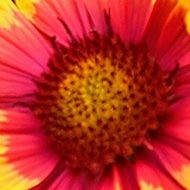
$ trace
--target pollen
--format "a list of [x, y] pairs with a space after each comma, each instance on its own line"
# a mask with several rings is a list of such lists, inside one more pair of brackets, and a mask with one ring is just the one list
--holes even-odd
[[50, 142], [60, 156], [71, 169], [82, 169], [94, 174], [98, 173], [101, 169], [115, 162], [120, 158], [127, 160], [134, 154], [135, 148], [142, 145], [148, 132], [160, 128], [159, 116], [168, 109], [168, 96], [172, 83], [168, 78], [169, 73], [160, 69], [153, 56], [148, 53], [145, 45], [134, 46], [134, 45], [125, 46], [117, 36], [112, 37], [100, 36], [95, 35], [94, 37], [71, 43], [68, 48], [56, 43], [55, 53], [49, 62], [49, 73], [43, 74], [43, 81], [36, 83], [38, 87], [38, 91], [36, 94], [36, 99], [33, 110], [35, 114], [42, 122], [42, 128], [45, 134], [50, 140]]

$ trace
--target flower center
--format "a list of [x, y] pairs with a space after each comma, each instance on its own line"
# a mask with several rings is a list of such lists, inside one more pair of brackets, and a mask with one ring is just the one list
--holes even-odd
[[57, 45], [55, 54], [51, 59], [49, 63], [50, 70], [48, 74], [44, 74], [44, 79], [43, 83], [38, 83], [38, 90], [34, 113], [42, 122], [45, 133], [50, 139], [58, 153], [68, 166], [73, 169], [85, 169], [93, 173], [97, 173], [101, 168], [116, 161], [119, 156], [127, 160], [134, 152], [134, 147], [139, 146], [143, 143], [148, 132], [159, 127], [158, 115], [166, 111], [168, 104], [167, 97], [169, 90], [169, 84], [165, 82], [168, 73], [161, 70], [155, 60], [147, 51], [145, 46], [141, 45], [137, 47], [131, 45], [127, 47], [116, 37], [105, 37], [96, 36], [96, 39], [86, 39], [82, 41], [71, 44], [69, 48]]

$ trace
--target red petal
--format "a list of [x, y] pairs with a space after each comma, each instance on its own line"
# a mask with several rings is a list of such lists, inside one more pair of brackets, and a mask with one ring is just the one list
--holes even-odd
[[108, 12], [110, 12], [111, 20], [111, 24], [115, 33], [119, 35], [123, 41], [127, 44], [130, 42], [137, 43], [139, 42], [141, 38], [146, 24], [152, 10], [153, 6], [153, 1], [151, 0], [138, 1], [138, 0], [108, 0], [104, 1], [105, 6]]
[[140, 190], [139, 186], [136, 179], [135, 169], [132, 163], [124, 163], [126, 164], [118, 165], [116, 169], [117, 169], [121, 185], [122, 189], [123, 190]]
[[[170, 175], [174, 177], [176, 180], [177, 181], [186, 188], [188, 189], [190, 186], [189, 175], [190, 177], [190, 159], [185, 158], [182, 154], [178, 153], [175, 149], [175, 147], [173, 147], [173, 149], [169, 147], [165, 144], [164, 138], [163, 137], [162, 141], [154, 143], [154, 150], [163, 165], [167, 170]], [[190, 146], [188, 150], [190, 153]]]
[[178, 60], [185, 56], [189, 51], [190, 45], [190, 37], [188, 33], [187, 33], [185, 20], [187, 12], [184, 8], [177, 5], [178, 1], [173, 1], [157, 0], [156, 2], [145, 33], [144, 38], [151, 52], [154, 54], [157, 61], [164, 70], [170, 70], [175, 67], [177, 63], [182, 64]]
[[161, 133], [171, 137], [182, 141], [188, 143], [190, 143], [190, 132], [189, 134], [190, 128], [190, 96], [179, 101], [169, 108], [170, 109], [169, 111], [170, 115], [168, 119], [164, 124], [163, 128], [161, 129]]
[[[1, 153], [0, 157], [5, 159], [7, 163], [1, 163], [1, 167], [2, 169], [5, 165], [13, 167], [13, 172], [17, 171], [19, 175], [31, 180], [36, 179], [40, 181], [44, 179], [52, 169], [55, 165], [57, 161], [57, 156], [55, 156], [47, 146], [45, 138], [41, 132], [39, 128], [39, 123], [31, 116], [29, 111], [22, 109], [19, 110], [23, 112], [21, 112], [11, 109], [1, 111], [0, 120], [0, 133], [1, 133], [0, 137], [7, 136], [7, 143], [3, 145], [6, 151]], [[4, 179], [8, 178], [11, 173], [6, 173], [2, 174]], [[2, 112], [4, 116], [4, 120], [2, 122]], [[3, 187], [6, 187], [7, 183], [3, 183]]]
[[[4, 1], [2, 6], [1, 7], [1, 13], [0, 17], [3, 19], [5, 17], [11, 17], [13, 21], [10, 24], [10, 28], [2, 28], [0, 25], [0, 42], [1, 46], [0, 47], [0, 61], [1, 65], [5, 65], [28, 74], [28, 75], [39, 76], [37, 75], [47, 70], [47, 63], [49, 58], [51, 54], [51, 49], [48, 44], [45, 40], [39, 33], [19, 12], [11, 1]], [[10, 11], [6, 11], [5, 7], [3, 5], [5, 5], [10, 6], [9, 4], [12, 4]], [[3, 14], [4, 11], [6, 14]]]
[[[105, 33], [107, 29], [104, 17], [104, 11], [100, 1], [98, 0], [89, 1], [87, 0], [67, 0], [61, 1], [63, 0], [45, 1], [41, 0], [38, 2], [32, 4], [34, 11], [35, 9], [33, 16], [29, 18], [38, 28], [48, 35], [52, 37], [56, 36], [56, 39], [63, 44], [66, 45], [70, 39], [71, 35], [68, 35], [68, 31], [61, 22], [62, 20], [67, 26], [67, 28], [71, 31], [73, 38], [79, 38], [77, 37], [83, 38], [85, 34], [89, 35], [91, 31], [95, 30], [101, 33]], [[17, 3], [20, 8], [21, 12], [28, 18], [28, 13], [24, 6], [27, 3], [17, 0]], [[27, 4], [31, 4], [30, 2]]]
[[167, 172], [160, 163], [157, 156], [155, 156], [153, 151], [145, 150], [141, 153], [139, 159], [137, 156], [136, 158], [135, 165], [137, 177], [137, 179], [140, 185], [140, 189], [143, 190], [147, 190], [147, 188], [151, 189], [152, 190], [168, 190], [172, 189], [179, 190], [184, 190]]

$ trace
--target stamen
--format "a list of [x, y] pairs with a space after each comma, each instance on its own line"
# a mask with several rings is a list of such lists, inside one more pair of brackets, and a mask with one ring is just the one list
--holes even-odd
[[57, 52], [51, 59], [49, 63], [49, 74], [44, 76], [44, 83], [37, 84], [38, 88], [34, 111], [35, 115], [42, 121], [44, 131], [60, 156], [71, 169], [84, 169], [92, 173], [97, 173], [101, 169], [114, 162], [116, 162], [118, 157], [128, 160], [134, 153], [135, 149], [133, 148], [144, 144], [151, 149], [151, 145], [146, 140], [146, 136], [150, 130], [155, 130], [159, 128], [158, 116], [167, 110], [168, 102], [167, 98], [171, 88], [172, 82], [172, 76], [169, 83], [166, 79], [169, 73], [161, 70], [155, 60], [147, 51], [146, 46], [142, 45], [125, 47], [118, 37], [114, 36], [110, 37], [96, 35], [92, 38], [87, 38], [71, 45], [67, 48], [60, 45], [56, 46]]

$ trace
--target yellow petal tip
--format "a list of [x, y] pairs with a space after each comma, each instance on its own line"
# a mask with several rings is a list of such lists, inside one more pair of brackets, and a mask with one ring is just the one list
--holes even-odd
[[145, 181], [141, 181], [140, 184], [140, 189], [143, 190], [165, 190], [161, 187], [155, 187], [151, 184], [146, 183]]
[[15, 14], [17, 10], [15, 6], [12, 1], [8, 0], [5, 0], [0, 2], [0, 28], [10, 29], [12, 25], [16, 25], [19, 26], [20, 24], [18, 20], [16, 18], [15, 20], [14, 12]]
[[186, 29], [189, 35], [190, 33], [190, 11], [188, 11], [188, 13], [186, 15], [185, 21], [186, 25]]
[[40, 0], [16, 0], [16, 3], [20, 11], [22, 12], [24, 16], [30, 20], [32, 20], [33, 15], [37, 12], [36, 11], [34, 4], [39, 3]]

